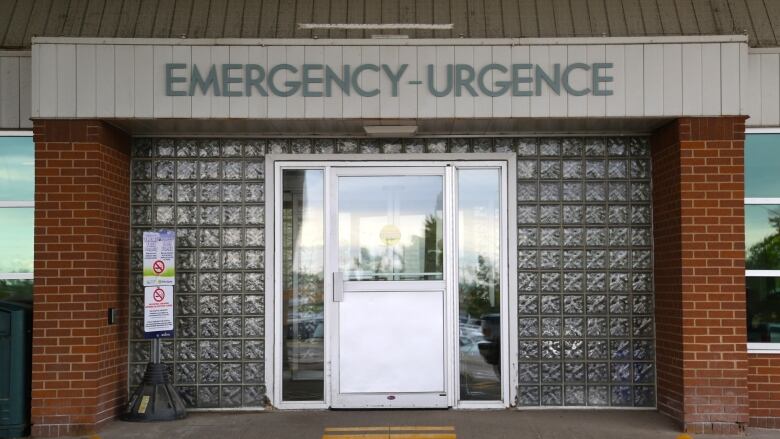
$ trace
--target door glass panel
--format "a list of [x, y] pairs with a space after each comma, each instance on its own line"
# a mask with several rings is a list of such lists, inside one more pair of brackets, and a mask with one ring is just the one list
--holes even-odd
[[459, 307], [460, 395], [460, 400], [501, 400], [500, 339], [501, 332], [500, 311], [500, 169], [460, 169], [458, 173], [458, 272]]
[[443, 176], [341, 176], [338, 183], [339, 210], [338, 215], [339, 257], [339, 268], [344, 274], [344, 280], [408, 281], [413, 280], [443, 280]]
[[282, 216], [282, 242], [283, 260], [282, 264], [283, 338], [283, 372], [282, 395], [284, 401], [299, 401], [324, 400], [324, 305], [323, 301], [324, 271], [324, 172], [320, 170], [284, 170], [282, 176], [283, 207]]

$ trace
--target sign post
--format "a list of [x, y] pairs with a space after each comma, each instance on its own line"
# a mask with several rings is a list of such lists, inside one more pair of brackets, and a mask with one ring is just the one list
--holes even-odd
[[169, 338], [174, 336], [174, 311], [173, 306], [175, 278], [175, 231], [163, 230], [156, 232], [143, 232], [144, 337], [151, 340], [151, 361], [148, 365], [142, 382], [132, 394], [122, 420], [139, 422], [175, 420], [186, 417], [186, 410], [177, 392], [169, 380], [167, 368], [161, 361], [161, 338]]

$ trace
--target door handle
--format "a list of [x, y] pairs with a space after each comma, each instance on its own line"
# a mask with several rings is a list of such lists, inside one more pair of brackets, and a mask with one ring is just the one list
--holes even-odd
[[339, 271], [333, 273], [333, 298], [334, 302], [341, 302], [344, 300], [343, 281], [343, 273]]

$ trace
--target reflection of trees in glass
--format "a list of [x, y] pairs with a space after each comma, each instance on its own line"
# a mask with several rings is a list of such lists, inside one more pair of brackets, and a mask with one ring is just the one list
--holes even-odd
[[499, 301], [493, 295], [499, 291], [499, 283], [498, 272], [492, 262], [482, 255], [478, 255], [476, 268], [464, 269], [461, 272], [459, 287], [461, 302], [461, 311], [465, 311], [470, 316], [480, 318], [484, 315], [498, 310]]
[[780, 209], [769, 210], [769, 223], [775, 228], [775, 233], [766, 237], [760, 242], [753, 245], [748, 249], [746, 264], [747, 268], [764, 269], [770, 269], [780, 267]]

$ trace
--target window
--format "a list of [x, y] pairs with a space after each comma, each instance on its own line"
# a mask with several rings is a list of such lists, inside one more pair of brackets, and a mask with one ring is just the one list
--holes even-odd
[[778, 176], [777, 165], [780, 161], [780, 129], [749, 133], [746, 138], [745, 153], [745, 250], [748, 348], [752, 351], [765, 352], [769, 351], [780, 352], [780, 180]]
[[0, 300], [32, 301], [33, 267], [34, 192], [34, 145], [30, 132], [0, 132]]

